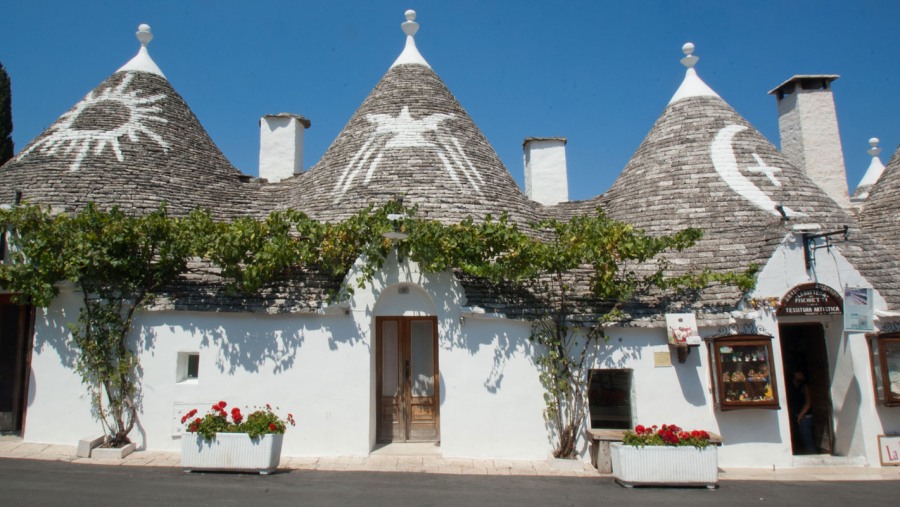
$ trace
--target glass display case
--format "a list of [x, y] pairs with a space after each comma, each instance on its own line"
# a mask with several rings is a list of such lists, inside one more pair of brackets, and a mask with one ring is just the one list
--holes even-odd
[[768, 409], [779, 409], [778, 395], [775, 372], [772, 363], [771, 336], [759, 335], [735, 335], [724, 337], [714, 338], [709, 341], [714, 391], [717, 406], [722, 410], [747, 409], [753, 408]]
[[874, 386], [877, 399], [885, 406], [900, 406], [900, 333], [888, 333], [890, 334], [869, 335], [869, 342]]

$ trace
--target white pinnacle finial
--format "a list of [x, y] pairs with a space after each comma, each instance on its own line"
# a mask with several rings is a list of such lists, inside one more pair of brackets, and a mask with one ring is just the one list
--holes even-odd
[[694, 67], [699, 59], [699, 57], [693, 55], [695, 47], [694, 43], [688, 42], [682, 46], [682, 50], [685, 55], [680, 61], [686, 68], [690, 69]]
[[428, 64], [417, 50], [414, 37], [419, 28], [419, 24], [414, 21], [416, 17], [416, 12], [412, 9], [405, 11], [406, 21], [401, 24], [401, 28], [406, 35], [406, 42], [404, 50], [393, 64], [392, 67], [404, 64], [416, 64], [423, 65], [430, 68]]
[[146, 46], [153, 40], [153, 35], [151, 31], [151, 27], [147, 24], [140, 24], [136, 33], [136, 36], [142, 46]]
[[411, 37], [415, 35], [419, 28], [419, 24], [414, 21], [416, 17], [416, 11], [410, 9], [405, 12], [406, 21], [401, 24], [402, 29], [405, 34]]
[[878, 146], [880, 140], [874, 137], [869, 139], [869, 143], [871, 147], [867, 152], [870, 156], [876, 157], [880, 154], [882, 150]]
[[685, 55], [680, 61], [687, 69], [685, 75], [685, 77], [678, 89], [669, 102], [671, 104], [680, 100], [691, 97], [719, 97], [717, 93], [714, 91], [700, 79], [694, 67], [699, 59], [699, 57], [693, 55], [695, 47], [693, 43], [687, 42], [682, 46], [682, 50]]
[[129, 71], [136, 71], [152, 73], [164, 78], [165, 76], [149, 55], [147, 46], [153, 38], [150, 26], [146, 24], [140, 24], [138, 30], [135, 34], [141, 45], [137, 55], [124, 65], [116, 72]]

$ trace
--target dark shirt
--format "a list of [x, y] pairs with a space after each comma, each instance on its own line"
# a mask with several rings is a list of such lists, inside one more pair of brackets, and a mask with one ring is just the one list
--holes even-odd
[[799, 414], [807, 402], [806, 395], [806, 383], [805, 381], [797, 385], [792, 381], [787, 382], [787, 389], [789, 412], [794, 415]]

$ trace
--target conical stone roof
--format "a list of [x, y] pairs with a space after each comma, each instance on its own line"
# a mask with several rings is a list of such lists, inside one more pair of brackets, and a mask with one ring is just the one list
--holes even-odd
[[419, 217], [454, 223], [470, 215], [477, 219], [489, 214], [498, 216], [505, 210], [519, 223], [534, 220], [534, 204], [526, 198], [476, 125], [437, 75], [417, 52], [409, 35], [404, 53], [382, 78], [316, 165], [307, 172], [280, 183], [282, 195], [276, 202], [308, 213], [315, 218], [330, 221], [343, 219], [353, 214], [369, 203], [381, 204], [402, 195], [405, 205], [419, 205]]
[[16, 157], [0, 169], [0, 178], [4, 183], [0, 201], [10, 203], [18, 190], [27, 202], [52, 206], [74, 211], [92, 201], [105, 209], [117, 205], [129, 213], [149, 212], [165, 200], [171, 213], [183, 214], [199, 207], [212, 210], [217, 216], [229, 216], [246, 211], [250, 206], [249, 193], [244, 188], [257, 186], [232, 166], [213, 142], [183, 99], [161, 73], [143, 47], [136, 57], [99, 85], [22, 150]]
[[900, 205], [900, 201], [897, 197], [900, 193], [900, 148], [892, 156], [881, 176], [871, 188], [860, 215], [860, 221], [865, 228], [894, 250], [900, 257]]
[[[816, 223], [825, 230], [854, 224], [854, 220], [832, 200], [799, 169], [792, 165], [769, 141], [698, 78], [693, 70], [693, 59], [684, 82], [697, 92], [684, 93], [685, 83], [663, 112], [609, 191], [597, 200], [612, 218], [630, 223], [655, 235], [669, 234], [687, 227], [703, 229], [704, 237], [690, 250], [669, 255], [674, 272], [711, 270], [715, 272], [742, 272], [754, 264], [762, 267], [795, 223]], [[699, 305], [726, 306], [736, 304], [742, 295], [734, 286], [708, 289], [699, 301]], [[841, 251], [854, 249], [841, 244]]]

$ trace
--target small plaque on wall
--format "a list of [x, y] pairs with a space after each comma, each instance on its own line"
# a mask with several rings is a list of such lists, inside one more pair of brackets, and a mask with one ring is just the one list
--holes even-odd
[[654, 367], [672, 367], [671, 353], [668, 350], [663, 352], [654, 352]]
[[880, 461], [882, 466], [900, 466], [900, 435], [878, 435]]

